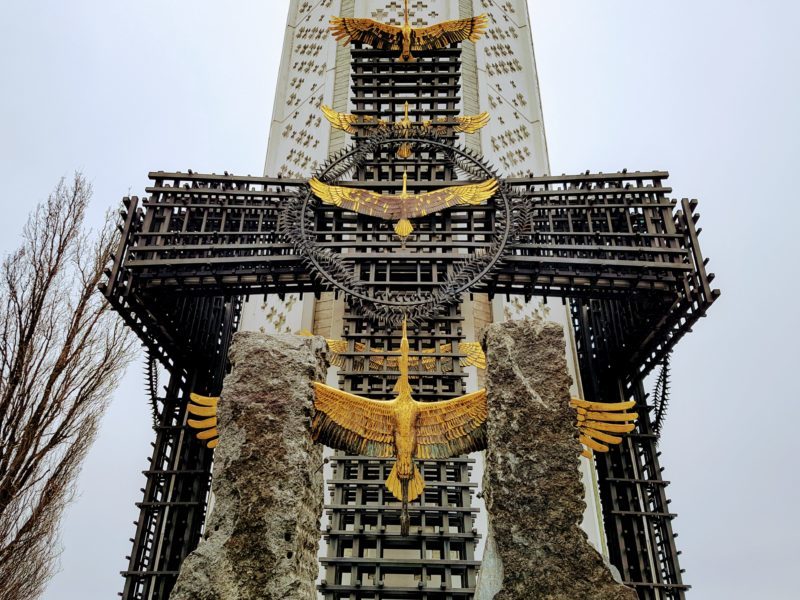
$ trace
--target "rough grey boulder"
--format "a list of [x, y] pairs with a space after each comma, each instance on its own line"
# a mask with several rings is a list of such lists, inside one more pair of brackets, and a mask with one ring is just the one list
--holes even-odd
[[489, 410], [483, 486], [490, 528], [486, 555], [475, 600], [636, 600], [634, 591], [614, 581], [600, 554], [592, 547], [579, 525], [585, 508], [584, 492], [579, 473], [580, 444], [577, 438], [574, 410], [569, 406], [570, 378], [567, 371], [563, 331], [559, 325], [537, 319], [492, 324], [485, 334]]
[[233, 370], [225, 381], [218, 412], [220, 440], [215, 452], [213, 471], [214, 508], [207, 520], [205, 538], [183, 564], [170, 600], [312, 600], [316, 598], [315, 581], [318, 571], [317, 552], [323, 499], [322, 448], [311, 441], [309, 426], [313, 408], [313, 389], [310, 382], [325, 378], [324, 339], [288, 335], [267, 335], [244, 332], [236, 334], [230, 354]]

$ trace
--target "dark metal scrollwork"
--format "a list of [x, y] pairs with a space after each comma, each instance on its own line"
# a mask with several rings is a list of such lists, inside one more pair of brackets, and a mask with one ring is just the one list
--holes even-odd
[[443, 307], [458, 302], [462, 294], [471, 290], [488, 277], [499, 264], [505, 254], [508, 243], [516, 236], [521, 220], [512, 208], [507, 187], [490, 166], [486, 165], [479, 156], [464, 148], [422, 130], [401, 137], [391, 132], [374, 135], [331, 157], [315, 177], [321, 181], [331, 183], [342, 179], [352, 172], [369, 156], [386, 147], [393, 149], [402, 144], [412, 144], [417, 152], [434, 151], [442, 153], [451, 165], [474, 178], [498, 178], [500, 186], [492, 201], [494, 206], [494, 227], [489, 245], [480, 252], [475, 252], [455, 263], [441, 282], [429, 292], [407, 292], [387, 290], [372, 291], [367, 283], [358, 277], [352, 264], [347, 261], [345, 256], [319, 244], [314, 234], [315, 210], [320, 204], [308, 186], [297, 196], [287, 201], [279, 217], [278, 224], [279, 231], [304, 257], [318, 277], [346, 295], [357, 311], [375, 321], [392, 326], [399, 326], [405, 316], [412, 323], [434, 317]]

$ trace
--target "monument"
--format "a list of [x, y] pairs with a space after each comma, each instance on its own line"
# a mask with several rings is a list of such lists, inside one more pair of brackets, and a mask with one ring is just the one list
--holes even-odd
[[[156, 436], [122, 595], [126, 599], [168, 599], [185, 558], [198, 546], [205, 526], [226, 521], [216, 510], [205, 523], [214, 452], [227, 456], [224, 410], [231, 339], [237, 331], [289, 334], [305, 329], [328, 340], [327, 388], [373, 401], [392, 400], [404, 389], [418, 402], [441, 402], [478, 393], [479, 382], [487, 379], [487, 437], [461, 448], [462, 452], [488, 445], [485, 493], [491, 519], [510, 519], [506, 497], [515, 489], [493, 461], [492, 438], [492, 327], [487, 340], [488, 375], [472, 369], [483, 333], [491, 323], [545, 316], [560, 323], [567, 336], [556, 344], [563, 384], [555, 414], [572, 415], [559, 429], [572, 443], [577, 470], [580, 434], [586, 456], [580, 462], [586, 507], [582, 529], [625, 584], [643, 599], [683, 598], [685, 593], [656, 447], [663, 410], [644, 394], [643, 378], [668, 362], [669, 352], [717, 298], [697, 238], [695, 201], [670, 201], [665, 171], [549, 176], [527, 8], [525, 1], [448, 0], [400, 2], [339, 0], [291, 1], [289, 19], [264, 177], [153, 172], [146, 199], [126, 198], [122, 240], [102, 291], [148, 347], [151, 373], [168, 372], [163, 390], [150, 378]], [[385, 486], [401, 448], [380, 455], [338, 451], [332, 457], [319, 593], [326, 598], [473, 598], [479, 592], [475, 548], [485, 533], [477, 521], [475, 456], [416, 455], [416, 471], [402, 471], [399, 501]], [[598, 403], [628, 407], [638, 416], [635, 429], [590, 427], [590, 413], [624, 414], [597, 409]], [[494, 564], [515, 560], [497, 539], [489, 545]], [[532, 572], [525, 585], [548, 595], [541, 578]], [[599, 587], [617, 585], [604, 575], [586, 575]], [[493, 521], [494, 533], [512, 524]], [[558, 298], [551, 310], [541, 299]]]

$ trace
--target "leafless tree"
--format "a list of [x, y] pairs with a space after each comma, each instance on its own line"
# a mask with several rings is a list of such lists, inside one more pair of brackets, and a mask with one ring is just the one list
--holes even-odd
[[113, 390], [133, 351], [133, 339], [96, 289], [102, 277], [117, 236], [109, 215], [103, 230], [93, 235], [85, 230], [85, 217], [92, 186], [78, 173], [71, 181], [62, 180], [48, 198], [34, 209], [24, 229], [20, 247], [3, 259], [0, 273], [0, 600], [31, 600], [39, 597], [56, 567], [58, 555], [58, 524], [66, 504], [71, 500], [81, 463], [95, 436], [98, 423]]

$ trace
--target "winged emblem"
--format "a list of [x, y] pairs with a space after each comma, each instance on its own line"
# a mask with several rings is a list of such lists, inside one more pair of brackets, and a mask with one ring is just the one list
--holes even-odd
[[390, 492], [402, 502], [401, 535], [409, 535], [408, 503], [421, 495], [426, 484], [415, 460], [446, 458], [484, 449], [486, 444], [485, 422], [488, 415], [485, 389], [450, 400], [438, 402], [419, 402], [413, 399], [409, 382], [409, 344], [404, 319], [398, 360], [399, 374], [394, 390], [398, 395], [391, 401], [378, 401], [351, 394], [315, 381], [315, 412], [312, 423], [313, 439], [333, 448], [354, 454], [385, 458], [396, 457], [396, 461], [385, 483]]
[[582, 455], [590, 459], [593, 451], [608, 452], [609, 448], [608, 444], [618, 444], [622, 442], [622, 437], [613, 434], [628, 433], [634, 429], [637, 414], [625, 412], [636, 405], [634, 400], [617, 403], [607, 403], [591, 402], [573, 398], [570, 402], [571, 406], [577, 410], [577, 424], [579, 431], [579, 438], [584, 447]]
[[[342, 130], [352, 135], [357, 134], [357, 127], [376, 127], [382, 129], [392, 128], [401, 136], [408, 137], [414, 127], [430, 130], [444, 130], [451, 126], [454, 133], [474, 133], [489, 123], [490, 117], [488, 111], [476, 115], [456, 116], [452, 118], [442, 117], [432, 120], [426, 120], [413, 123], [409, 117], [409, 102], [404, 102], [404, 117], [394, 123], [367, 115], [361, 116], [353, 114], [338, 112], [324, 104], [320, 107], [324, 115], [334, 128]], [[397, 151], [397, 156], [404, 159], [412, 156], [411, 145], [404, 142]]]
[[365, 18], [353, 18], [331, 17], [330, 28], [337, 42], [342, 41], [346, 45], [353, 41], [365, 43], [377, 49], [401, 52], [399, 60], [409, 62], [416, 61], [411, 52], [444, 48], [451, 44], [467, 40], [475, 43], [484, 32], [488, 25], [488, 17], [484, 14], [470, 18], [446, 21], [422, 28], [412, 27], [409, 22], [408, 0], [404, 0], [404, 24], [399, 27]]
[[[469, 367], [473, 366], [479, 369], [486, 369], [486, 361], [485, 354], [479, 342], [458, 342], [458, 353], [463, 355], [459, 360], [461, 367]], [[384, 368], [391, 370], [398, 370], [398, 357], [394, 356], [385, 357], [386, 350], [372, 348], [368, 350], [365, 344], [358, 342], [354, 342], [354, 351], [360, 353], [372, 353], [368, 358], [370, 369], [377, 370]], [[330, 364], [341, 368], [345, 366], [343, 354], [348, 351], [348, 341], [339, 339], [326, 339]], [[420, 366], [426, 371], [433, 371], [436, 367], [435, 347], [421, 350], [423, 357], [409, 357], [409, 369], [418, 370]], [[452, 344], [448, 343], [439, 345], [438, 349], [441, 354], [448, 354], [452, 352]], [[297, 332], [297, 335], [308, 336], [314, 335], [311, 331], [304, 329]], [[354, 370], [360, 370], [355, 365]]]
[[403, 190], [398, 194], [383, 194], [363, 189], [340, 186], [329, 185], [315, 178], [311, 179], [309, 184], [313, 192], [322, 202], [340, 207], [362, 214], [396, 222], [394, 226], [395, 233], [404, 241], [412, 233], [414, 229], [409, 219], [431, 214], [456, 205], [478, 205], [492, 197], [499, 186], [497, 180], [492, 178], [479, 183], [475, 183], [444, 187], [437, 190], [416, 194], [407, 192], [407, 174], [403, 173]]

